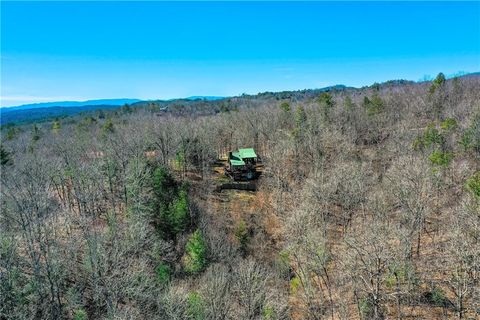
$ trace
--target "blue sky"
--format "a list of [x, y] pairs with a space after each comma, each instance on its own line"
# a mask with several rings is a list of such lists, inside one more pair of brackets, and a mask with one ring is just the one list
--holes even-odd
[[184, 97], [194, 95], [226, 95], [322, 87], [335, 84], [361, 86], [391, 79], [418, 80], [426, 75], [434, 76], [441, 71], [449, 75], [461, 71], [472, 72], [480, 70], [480, 2], [453, 3], [441, 2], [301, 2], [135, 2], [11, 2], [1, 1], [1, 106], [9, 106], [35, 102], [108, 98], [134, 98], [147, 99]]

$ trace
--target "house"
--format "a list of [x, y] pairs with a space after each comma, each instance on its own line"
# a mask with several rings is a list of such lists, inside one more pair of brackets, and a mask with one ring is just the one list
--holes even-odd
[[236, 180], [240, 180], [244, 179], [249, 180], [255, 178], [257, 174], [256, 173], [257, 154], [255, 152], [253, 148], [243, 148], [236, 151], [229, 152], [228, 157], [228, 161], [226, 169], [225, 167], [226, 174], [232, 176]]

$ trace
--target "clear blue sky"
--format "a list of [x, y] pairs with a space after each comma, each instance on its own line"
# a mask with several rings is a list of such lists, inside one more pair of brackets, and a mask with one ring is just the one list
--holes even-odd
[[480, 71], [480, 2], [453, 3], [439, 2], [368, 2], [305, 2], [301, 3], [285, 2], [206, 2], [9, 2], [1, 1], [1, 85], [2, 107], [33, 102], [106, 98], [138, 98], [145, 99], [182, 97], [194, 95], [230, 95], [294, 89], [315, 88], [336, 84], [360, 86], [391, 79], [418, 80], [426, 75], [434, 76], [441, 71], [448, 75], [461, 71]]

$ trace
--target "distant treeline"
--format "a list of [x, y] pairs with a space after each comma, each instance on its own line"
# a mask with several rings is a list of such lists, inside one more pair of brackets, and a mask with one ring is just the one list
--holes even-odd
[[81, 113], [99, 110], [110, 110], [119, 108], [122, 106], [108, 105], [95, 105], [91, 106], [69, 107], [54, 107], [36, 108], [21, 110], [8, 110], [8, 108], [4, 108], [0, 109], [0, 125], [25, 124], [36, 122], [50, 121], [55, 118], [61, 118]]
[[[62, 118], [78, 114], [83, 113], [87, 116], [92, 116], [101, 111], [122, 111], [122, 107], [126, 112], [130, 108], [145, 108], [153, 111], [164, 112], [168, 111], [178, 115], [187, 114], [194, 112], [199, 115], [209, 115], [227, 111], [233, 111], [245, 106], [252, 107], [259, 105], [268, 100], [283, 100], [288, 99], [294, 101], [298, 101], [316, 97], [319, 93], [323, 92], [351, 90], [361, 90], [343, 85], [337, 85], [319, 89], [308, 89], [293, 91], [271, 92], [265, 92], [254, 95], [249, 95], [245, 94], [235, 97], [212, 99], [185, 99], [163, 100], [142, 101], [127, 105], [90, 105], [74, 107], [52, 107], [12, 110], [5, 108], [0, 108], [0, 125], [7, 126], [32, 123], [37, 122], [50, 121], [56, 118]], [[375, 83], [370, 87], [380, 87], [413, 84], [416, 82], [404, 80], [393, 80], [380, 84]]]

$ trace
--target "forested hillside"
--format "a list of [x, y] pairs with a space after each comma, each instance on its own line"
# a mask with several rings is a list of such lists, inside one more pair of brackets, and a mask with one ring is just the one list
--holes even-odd
[[[35, 124], [2, 128], [1, 165], [0, 266], [0, 319], [460, 319], [480, 319], [480, 76], [446, 79], [440, 74], [434, 81], [419, 83], [396, 81], [358, 89], [339, 87], [330, 90], [270, 93], [211, 101], [176, 102], [168, 107], [152, 102], [147, 104]], [[226, 181], [219, 160], [230, 150], [252, 146], [262, 159], [263, 170], [255, 191], [219, 190], [217, 186]]]

